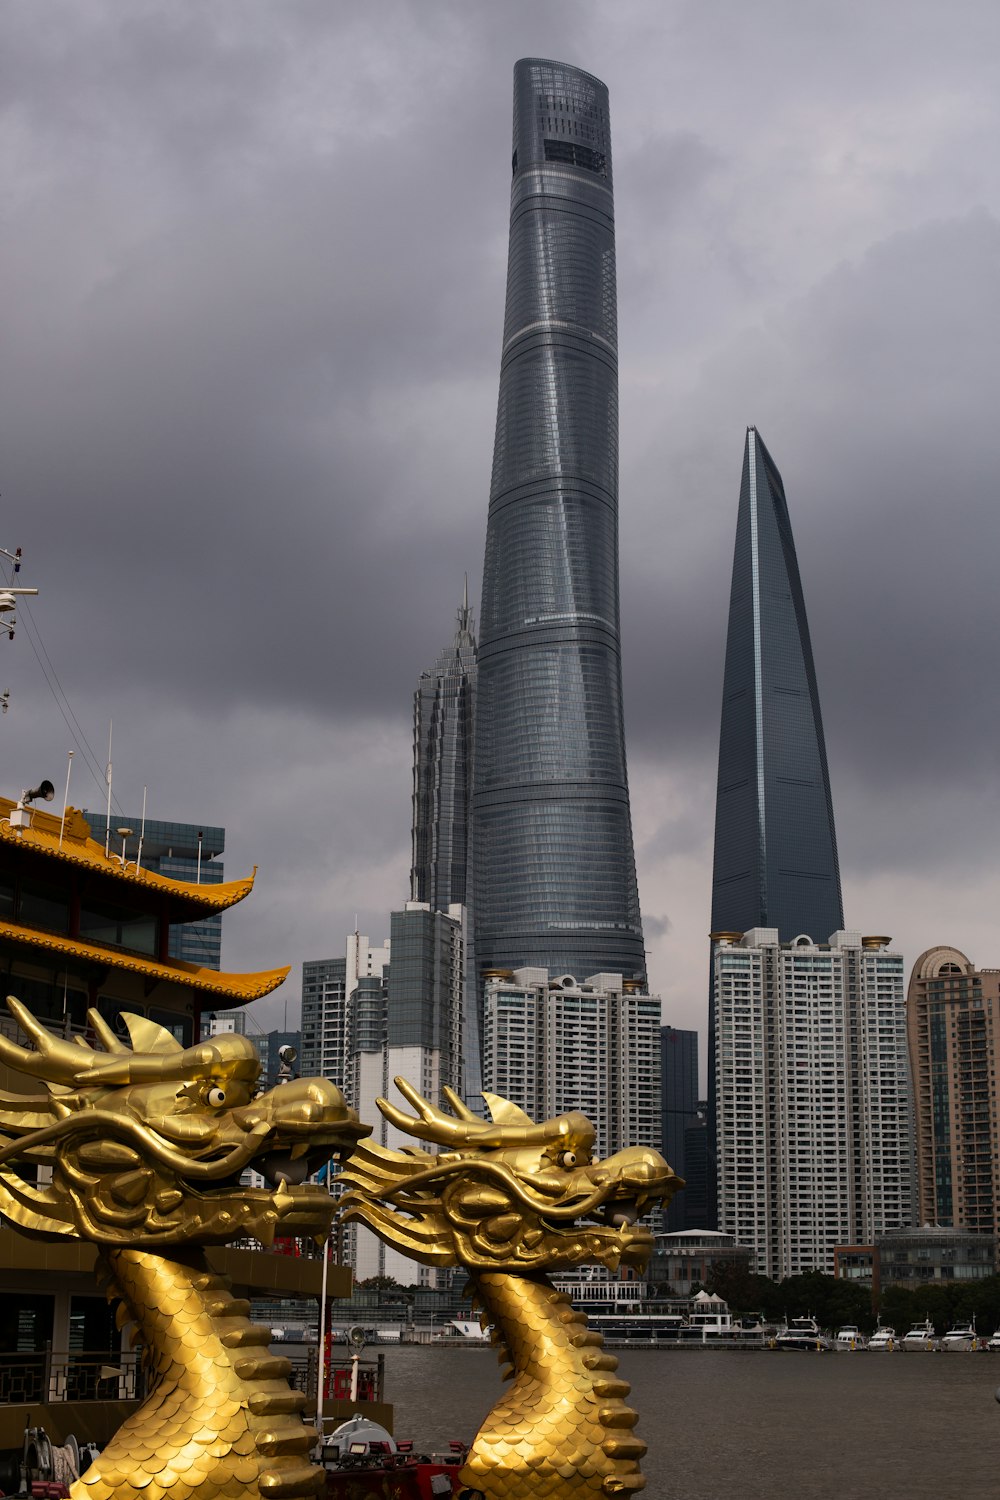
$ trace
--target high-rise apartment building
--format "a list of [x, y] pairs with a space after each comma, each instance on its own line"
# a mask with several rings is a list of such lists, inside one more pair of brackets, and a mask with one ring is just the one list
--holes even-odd
[[[109, 831], [106, 812], [84, 811], [83, 816], [91, 826], [92, 836], [97, 842], [107, 844], [110, 855], [121, 855], [132, 865], [139, 859], [141, 867], [177, 880], [204, 885], [223, 884], [224, 866], [221, 858], [225, 845], [224, 828], [169, 821], [114, 815]], [[170, 929], [170, 957], [206, 968], [220, 969], [221, 963], [221, 913]]]
[[961, 951], [939, 945], [922, 953], [912, 969], [907, 996], [907, 1030], [914, 1084], [918, 1189], [920, 1222], [1000, 1235], [1000, 1092], [996, 1076], [1000, 1050], [1000, 969], [978, 970]]
[[304, 962], [302, 968], [301, 1026], [302, 1030], [301, 1071], [304, 1076], [323, 1076], [343, 1087], [347, 1069], [346, 1026], [346, 958], [340, 957]]
[[517, 1104], [536, 1122], [573, 1109], [581, 1110], [595, 1126], [598, 1153], [603, 1156], [635, 1144], [660, 1147], [660, 998], [641, 992], [614, 973], [594, 974], [580, 983], [572, 975], [551, 975], [544, 969], [527, 967], [488, 978], [485, 988], [483, 1066], [485, 1089]]
[[618, 385], [614, 207], [608, 92], [598, 78], [566, 64], [531, 58], [515, 64], [511, 208], [508, 271], [497, 422], [485, 557], [478, 665], [473, 812], [475, 953], [479, 973], [533, 966], [559, 973], [645, 976], [645, 964], [632, 841], [622, 716], [618, 592]]
[[912, 1223], [911, 1089], [906, 1049], [903, 957], [888, 950], [888, 939], [838, 931], [821, 944], [804, 935], [783, 943], [776, 928], [756, 928], [741, 936], [720, 936], [713, 946], [719, 1228], [755, 1250], [757, 1272], [779, 1279], [811, 1270], [833, 1272], [835, 1245], [873, 1244], [878, 1236]]

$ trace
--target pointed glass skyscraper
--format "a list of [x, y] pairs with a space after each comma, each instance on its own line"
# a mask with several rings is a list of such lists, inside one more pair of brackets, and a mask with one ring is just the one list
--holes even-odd
[[526, 58], [515, 65], [511, 212], [506, 310], [481, 612], [473, 811], [475, 943], [479, 972], [533, 965], [582, 977], [601, 972], [643, 976], [645, 964], [634, 863], [622, 722], [618, 600], [618, 400], [615, 248], [608, 96], [604, 84], [576, 67]]
[[817, 685], [801, 583], [781, 476], [755, 428], [747, 430], [731, 590], [720, 741], [711, 930], [744, 932], [755, 927], [777, 928], [782, 942], [807, 933], [820, 943], [843, 926], [843, 908], [830, 786]]

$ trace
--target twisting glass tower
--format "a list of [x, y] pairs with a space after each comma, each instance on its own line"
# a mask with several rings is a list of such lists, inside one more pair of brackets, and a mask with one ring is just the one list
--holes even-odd
[[529, 965], [584, 976], [599, 972], [643, 976], [645, 964], [634, 864], [622, 719], [618, 595], [618, 409], [615, 249], [608, 95], [602, 82], [571, 65], [526, 58], [515, 65], [511, 214], [506, 308], [481, 614], [473, 811], [476, 955], [480, 972]]
[[821, 943], [844, 922], [832, 802], [817, 685], [800, 577], [781, 476], [755, 428], [747, 431], [734, 558], [724, 681], [717, 796], [712, 911], [712, 931], [777, 928], [782, 942], [806, 933]]

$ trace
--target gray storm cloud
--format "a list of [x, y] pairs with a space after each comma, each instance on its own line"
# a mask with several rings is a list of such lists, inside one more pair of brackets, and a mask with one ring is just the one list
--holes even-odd
[[[627, 730], [651, 974], [676, 1025], [703, 1024], [710, 846], [724, 637], [743, 430], [756, 422], [785, 476], [819, 672], [850, 923], [893, 934], [908, 957], [941, 940], [995, 964], [988, 919], [997, 899], [987, 834], [996, 808], [996, 427], [992, 399], [1000, 222], [994, 8], [967, 0], [947, 12], [932, 4], [841, 5], [821, 18], [788, 0], [754, 6], [630, 3], [609, 14], [594, 0], [532, 4], [383, 3], [378, 7], [55, 3], [9, 3], [0, 16], [5, 290], [0, 316], [0, 544], [25, 546], [25, 579], [43, 590], [30, 615], [101, 766], [114, 717], [116, 795], [133, 812], [147, 783], [152, 814], [226, 824], [230, 872], [261, 864], [257, 895], [228, 921], [223, 962], [240, 970], [337, 952], [354, 917], [377, 939], [408, 887], [410, 694], [448, 636], [466, 570], [478, 592], [497, 388], [506, 252], [511, 66], [520, 54], [560, 55], [600, 74], [610, 86], [615, 147], [622, 397], [622, 594]], [[4, 650], [6, 792], [44, 773], [59, 783], [71, 740], [25, 629]], [[74, 801], [100, 799], [78, 754]]]

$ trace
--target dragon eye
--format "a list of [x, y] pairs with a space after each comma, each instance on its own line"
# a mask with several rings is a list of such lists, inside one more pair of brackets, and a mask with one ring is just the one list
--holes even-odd
[[558, 1164], [565, 1168], [572, 1168], [576, 1166], [578, 1161], [577, 1153], [571, 1150], [561, 1152], [558, 1158]]
[[227, 1097], [224, 1089], [214, 1086], [208, 1090], [206, 1097], [207, 1102], [210, 1106], [217, 1107], [223, 1106], [226, 1102]]

